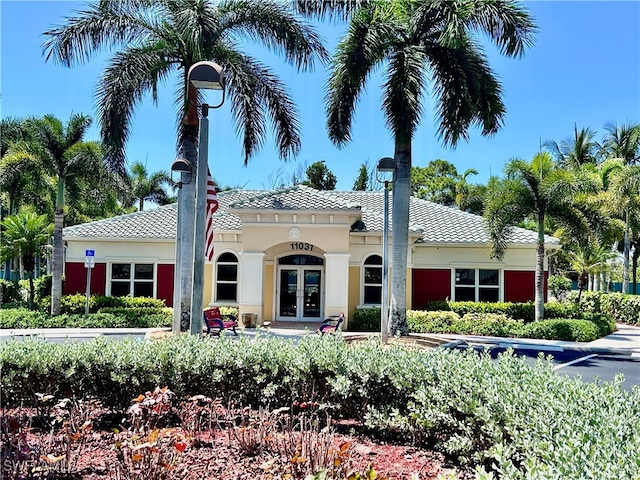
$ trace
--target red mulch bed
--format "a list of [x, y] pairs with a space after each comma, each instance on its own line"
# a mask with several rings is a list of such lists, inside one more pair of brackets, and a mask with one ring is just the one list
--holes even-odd
[[[197, 430], [183, 419], [171, 423], [187, 427], [156, 428], [150, 423], [132, 421], [130, 416], [124, 415], [120, 419], [105, 409], [94, 407], [92, 413], [86, 411], [71, 422], [71, 416], [52, 410], [45, 415], [32, 409], [2, 409], [2, 459], [0, 477], [7, 480], [40, 479], [55, 480], [194, 479], [304, 479], [307, 474], [326, 467], [329, 471], [326, 479], [345, 478], [353, 471], [363, 475], [370, 466], [378, 473], [377, 479], [437, 479], [439, 475], [455, 474], [454, 478], [467, 480], [474, 477], [470, 469], [453, 466], [438, 452], [409, 446], [387, 444], [356, 433], [362, 425], [357, 420], [333, 422], [329, 430], [311, 426], [303, 438], [296, 428], [273, 430], [259, 425], [270, 414], [266, 412], [240, 427], [218, 422], [211, 429], [200, 423]], [[304, 444], [309, 447], [308, 451], [296, 452], [296, 447]], [[50, 421], [57, 416], [60, 420], [52, 426]], [[125, 427], [113, 428], [123, 422]]]

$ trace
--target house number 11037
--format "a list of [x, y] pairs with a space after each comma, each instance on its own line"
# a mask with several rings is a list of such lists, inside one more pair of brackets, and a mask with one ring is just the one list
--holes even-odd
[[313, 251], [314, 245], [304, 242], [293, 242], [290, 244], [292, 250], [296, 250]]

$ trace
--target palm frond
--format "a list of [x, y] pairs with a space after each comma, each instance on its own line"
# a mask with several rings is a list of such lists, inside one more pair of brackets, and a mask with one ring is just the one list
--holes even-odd
[[52, 60], [68, 67], [84, 63], [90, 59], [93, 54], [102, 50], [105, 46], [126, 45], [144, 40], [158, 27], [153, 21], [153, 17], [149, 15], [149, 6], [153, 4], [160, 8], [160, 2], [147, 0], [135, 1], [109, 1], [103, 0], [95, 4], [90, 5], [84, 10], [77, 12], [76, 16], [66, 18], [64, 25], [51, 28], [43, 33], [47, 39], [42, 46], [46, 61]]
[[383, 61], [389, 49], [391, 39], [395, 36], [395, 30], [399, 25], [377, 21], [374, 10], [362, 8], [358, 11], [350, 23], [348, 31], [339, 44], [333, 60], [325, 98], [327, 117], [327, 125], [329, 136], [338, 146], [342, 146], [350, 141], [352, 120], [353, 114], [368, 77], [377, 64]]
[[155, 91], [158, 83], [167, 77], [173, 65], [166, 55], [166, 44], [161, 41], [147, 46], [130, 48], [116, 54], [100, 80], [96, 95], [102, 138], [105, 149], [105, 158], [110, 168], [115, 171], [124, 172], [125, 158], [124, 148], [129, 135], [130, 122], [134, 110], [146, 92]]
[[234, 1], [223, 2], [220, 6], [220, 25], [215, 33], [219, 35], [218, 31], [224, 31], [226, 36], [238, 33], [263, 43], [270, 49], [284, 56], [285, 60], [301, 70], [312, 68], [316, 55], [324, 63], [328, 61], [329, 55], [324, 46], [321, 38], [312, 27], [300, 21], [291, 8], [286, 7], [283, 3], [270, 0], [254, 1]]
[[274, 128], [280, 156], [285, 159], [297, 154], [300, 148], [300, 125], [297, 111], [289, 93], [280, 79], [264, 65], [251, 57], [229, 50], [223, 63], [229, 79], [229, 95], [237, 132], [243, 136], [243, 150], [245, 154], [244, 162], [246, 164], [255, 151], [263, 145], [266, 138], [266, 116], [270, 118]]
[[402, 143], [409, 143], [420, 121], [423, 112], [422, 100], [426, 86], [426, 65], [427, 59], [422, 48], [415, 46], [408, 46], [401, 50], [395, 50], [390, 56], [388, 70], [385, 75], [385, 84], [383, 88], [383, 108], [385, 112], [385, 119], [387, 126], [393, 133], [396, 140]]
[[479, 46], [468, 37], [461, 47], [455, 48], [448, 48], [436, 43], [427, 44], [430, 65], [433, 71], [434, 87], [438, 107], [436, 113], [439, 125], [438, 134], [446, 144], [455, 146], [460, 138], [467, 139], [469, 127], [473, 124], [481, 125], [483, 135], [493, 135], [501, 127], [505, 111], [504, 105], [501, 99], [502, 88], [489, 66], [486, 57]]
[[331, 21], [347, 21], [355, 11], [361, 7], [367, 7], [374, 3], [372, 0], [292, 0], [292, 4], [297, 11], [304, 15], [320, 19], [327, 19]]
[[73, 114], [67, 122], [65, 128], [64, 142], [66, 147], [69, 147], [82, 140], [92, 123], [92, 119], [89, 115]]
[[486, 229], [490, 236], [492, 242], [491, 251], [491, 257], [502, 259], [507, 249], [509, 236], [513, 230], [513, 226], [523, 220], [531, 211], [532, 200], [528, 191], [516, 181], [507, 178], [500, 180], [494, 177], [489, 181], [485, 195], [485, 209], [484, 213]]
[[535, 36], [538, 30], [533, 18], [528, 11], [517, 2], [512, 0], [468, 0], [471, 6], [472, 12], [469, 19], [469, 26], [474, 27], [488, 34], [489, 38], [493, 40], [503, 55], [515, 57], [521, 57], [524, 53], [525, 49], [532, 46], [535, 41]]

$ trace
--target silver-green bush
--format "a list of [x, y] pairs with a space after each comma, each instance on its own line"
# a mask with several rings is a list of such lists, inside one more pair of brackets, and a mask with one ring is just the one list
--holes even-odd
[[500, 478], [517, 480], [586, 479], [612, 480], [640, 478], [640, 388], [626, 393], [620, 386], [621, 378], [611, 383], [586, 383], [554, 374], [551, 363], [542, 359], [533, 367], [509, 352], [495, 361], [484, 355], [433, 349], [426, 351], [397, 347], [383, 348], [375, 340], [347, 346], [339, 337], [309, 335], [296, 342], [274, 338], [208, 339], [180, 336], [157, 342], [114, 341], [56, 344], [39, 341], [7, 342], [0, 352], [0, 382], [3, 407], [32, 403], [36, 392], [97, 398], [112, 408], [126, 409], [133, 397], [156, 386], [167, 386], [181, 399], [198, 393], [248, 405], [290, 406], [294, 401], [316, 401], [335, 415], [359, 419], [366, 414], [367, 424], [380, 435], [408, 436], [418, 444], [435, 447], [455, 457], [478, 466], [479, 478], [491, 478], [481, 470], [498, 472]]

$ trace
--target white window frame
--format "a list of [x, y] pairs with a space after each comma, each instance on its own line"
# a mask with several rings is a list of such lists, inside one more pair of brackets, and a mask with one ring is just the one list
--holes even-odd
[[[365, 262], [370, 258], [374, 256], [378, 257], [383, 261], [381, 254], [374, 252], [363, 257], [360, 272], [361, 279], [360, 286], [361, 284], [360, 293], [360, 305], [368, 307], [375, 306], [381, 307], [381, 303], [365, 303], [365, 287], [380, 287], [380, 298], [382, 298], [382, 271], [383, 267], [382, 263], [379, 265], [367, 265]], [[365, 283], [366, 279], [365, 270], [368, 268], [378, 268], [381, 273], [381, 283], [377, 284], [369, 283]]]
[[[490, 266], [464, 266], [460, 265], [452, 268], [451, 275], [451, 295], [452, 301], [463, 301], [456, 298], [456, 288], [466, 288], [474, 290], [474, 302], [480, 302], [479, 298], [480, 288], [487, 289], [496, 289], [498, 292], [498, 297], [497, 302], [502, 302], [504, 297], [504, 269], [502, 268]], [[480, 276], [479, 272], [482, 270], [494, 270], [498, 272], [498, 285], [480, 285], [479, 282]], [[456, 285], [456, 270], [474, 270], [474, 285]]]
[[[157, 266], [157, 262], [145, 261], [110, 261], [108, 271], [109, 273], [108, 278], [107, 295], [112, 297], [112, 282], [121, 283], [129, 283], [129, 297], [133, 297], [135, 283], [152, 283], [153, 289], [152, 298], [157, 298], [157, 283], [158, 279]], [[131, 278], [127, 279], [113, 279], [113, 266], [116, 264], [130, 265], [131, 270]], [[153, 273], [153, 277], [151, 280], [145, 279], [135, 279], [135, 265], [152, 265]]]
[[[214, 290], [212, 298], [213, 298], [216, 305], [231, 305], [233, 306], [238, 305], [238, 298], [240, 294], [239, 289], [240, 259], [238, 253], [231, 251], [224, 251], [219, 254], [213, 264], [214, 265], [213, 272], [214, 280], [213, 282]], [[218, 284], [227, 284], [225, 285], [235, 284], [236, 288], [236, 296], [235, 300], [218, 300]], [[236, 265], [236, 277], [235, 281], [225, 280], [218, 280], [218, 265]], [[219, 258], [226, 254], [232, 254], [236, 258], [236, 262], [219, 262]]]

